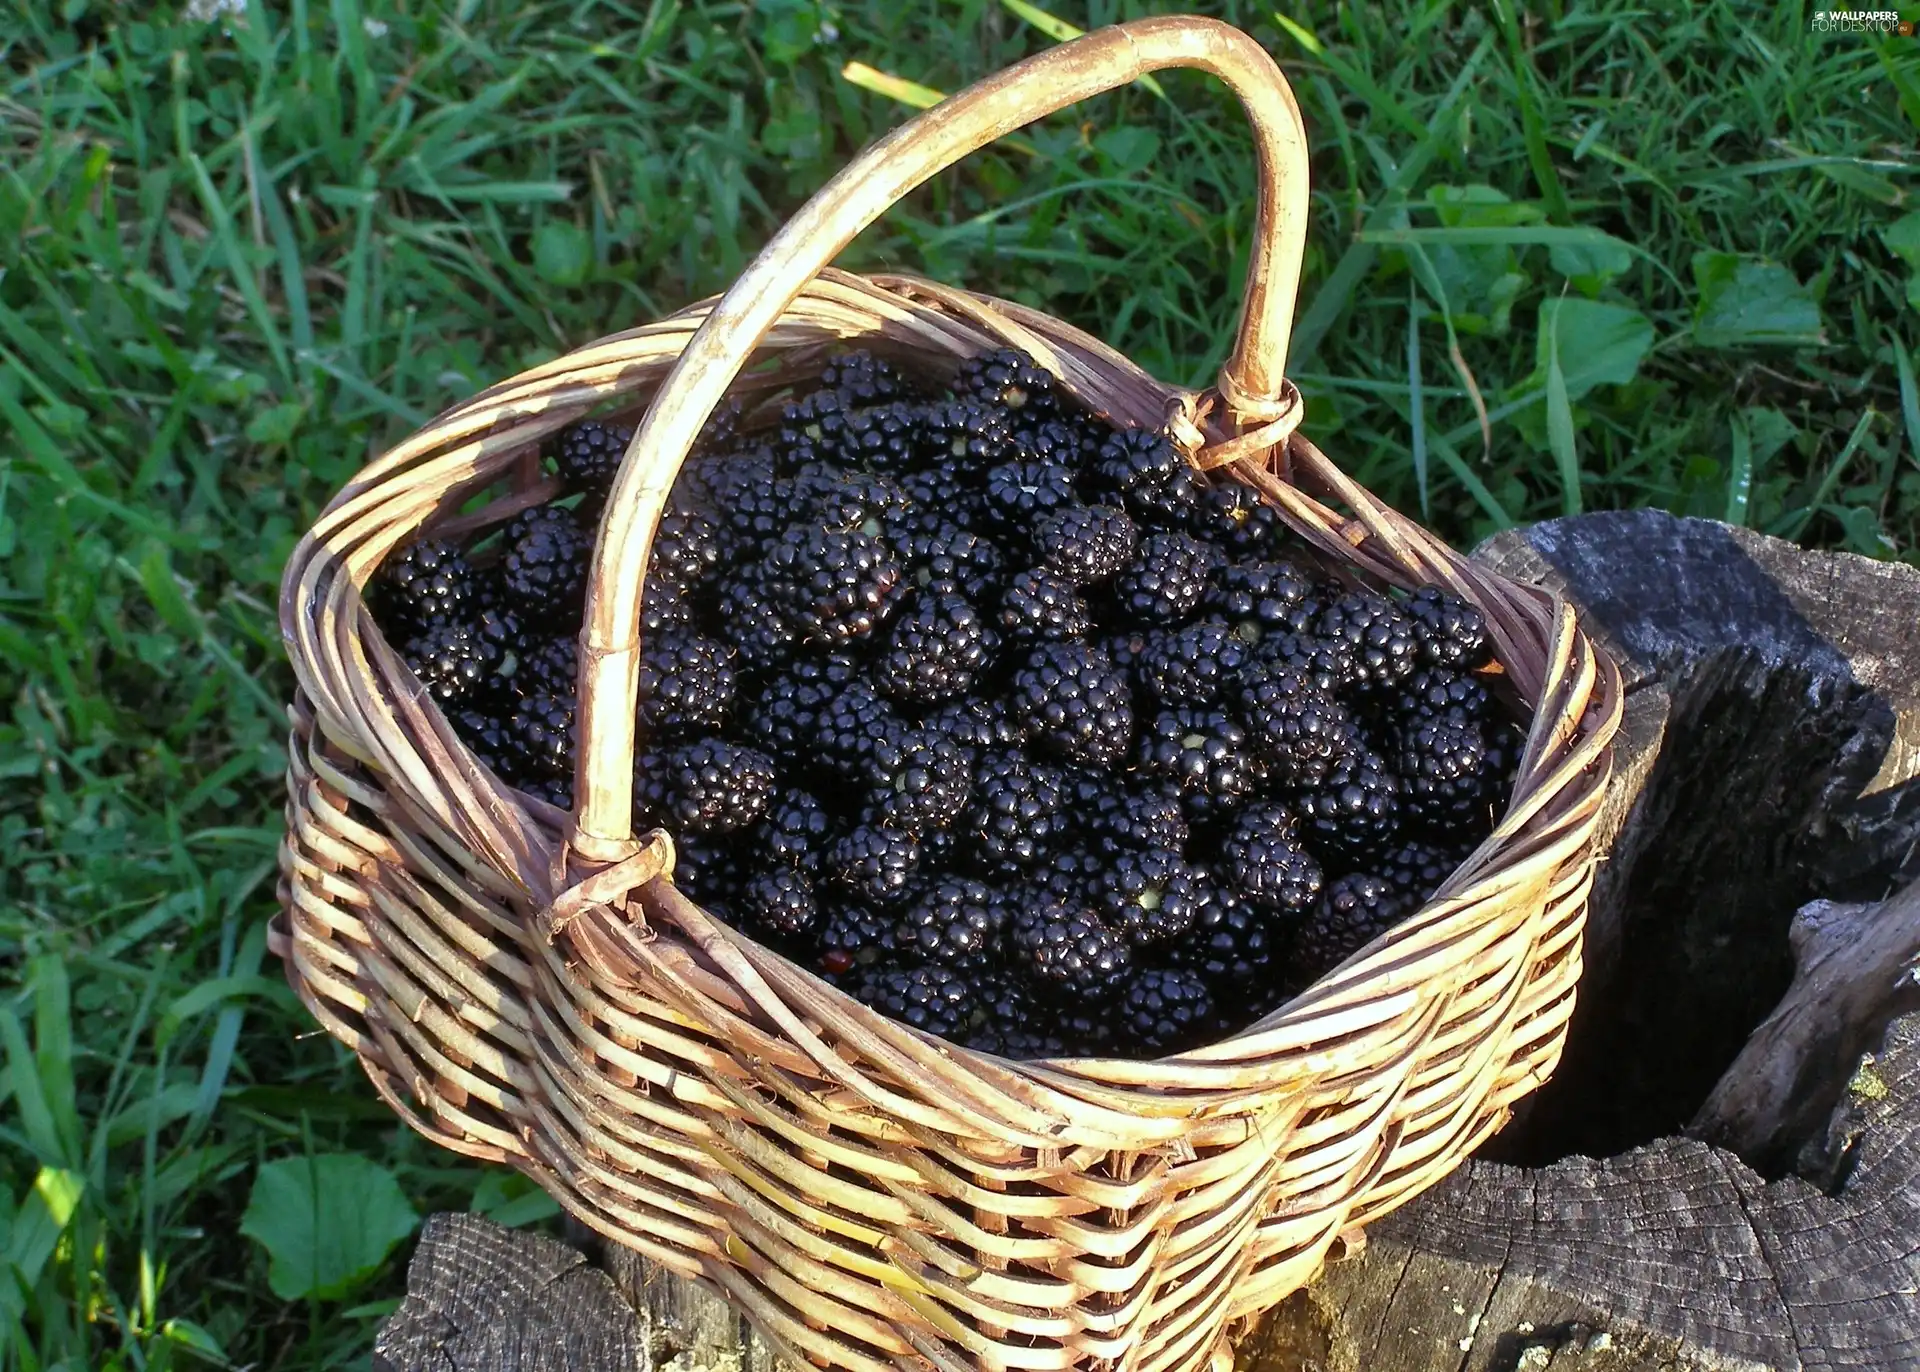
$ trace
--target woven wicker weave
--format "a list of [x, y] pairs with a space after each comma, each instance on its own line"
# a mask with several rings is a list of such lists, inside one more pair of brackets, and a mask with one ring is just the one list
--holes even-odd
[[[841, 1367], [1189, 1369], [1228, 1358], [1231, 1328], [1309, 1280], [1333, 1248], [1455, 1167], [1556, 1064], [1575, 991], [1598, 812], [1621, 682], [1560, 601], [1475, 568], [1346, 479], [1293, 429], [1300, 400], [1281, 375], [1304, 229], [1305, 142], [1286, 82], [1255, 43], [1214, 22], [1172, 18], [1105, 30], [1011, 69], [923, 116], [864, 154], [797, 216], [724, 298], [590, 345], [475, 396], [373, 463], [339, 494], [291, 559], [281, 594], [282, 631], [297, 676], [277, 946], [299, 995], [412, 1127], [453, 1150], [519, 1167], [584, 1222], [672, 1270], [718, 1286], [789, 1356]], [[1510, 808], [1493, 836], [1422, 910], [1260, 1024], [1225, 1042], [1165, 1060], [1010, 1063], [962, 1050], [883, 1018], [705, 915], [670, 884], [671, 842], [629, 831], [639, 593], [653, 526], [693, 435], [723, 393], [762, 397], [817, 371], [831, 346], [852, 339], [931, 379], [993, 345], [1026, 348], [1090, 406], [1119, 422], [1167, 427], [1197, 465], [1255, 486], [1327, 563], [1393, 586], [1443, 585], [1481, 607], [1530, 735]], [[984, 142], [1075, 100], [1166, 66], [1196, 66], [1224, 78], [1248, 107], [1260, 156], [1258, 236], [1239, 344], [1217, 388], [1199, 396], [1160, 384], [1087, 335], [1031, 309], [905, 277], [858, 278], [823, 268], [848, 240], [916, 184]], [[647, 410], [602, 524], [582, 641], [580, 769], [571, 816], [504, 786], [476, 762], [372, 624], [360, 590], [389, 551], [424, 527], [471, 530], [544, 497], [531, 455], [546, 436], [613, 400]], [[477, 516], [453, 514], [490, 486], [514, 491]]]

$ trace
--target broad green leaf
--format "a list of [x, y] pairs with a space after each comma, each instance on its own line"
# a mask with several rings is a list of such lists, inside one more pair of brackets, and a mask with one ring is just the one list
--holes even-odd
[[1550, 247], [1549, 260], [1553, 270], [1567, 277], [1584, 293], [1595, 293], [1607, 282], [1627, 271], [1632, 264], [1633, 250], [1631, 246], [1609, 235], [1602, 233], [1583, 242], [1557, 242]]
[[1563, 369], [1559, 349], [1555, 344], [1557, 330], [1546, 330], [1549, 340], [1546, 386], [1546, 423], [1549, 446], [1555, 460], [1563, 490], [1563, 513], [1568, 516], [1580, 515], [1583, 506], [1574, 426], [1567, 382]]
[[347, 1153], [272, 1161], [259, 1167], [240, 1231], [260, 1243], [269, 1255], [269, 1286], [280, 1299], [335, 1298], [349, 1293], [377, 1270], [394, 1246], [413, 1231], [419, 1220], [390, 1171], [363, 1157]]
[[1692, 267], [1698, 294], [1693, 337], [1703, 348], [1726, 349], [1757, 345], [1815, 345], [1825, 343], [1819, 307], [1810, 292], [1782, 264], [1720, 252], [1698, 252], [1693, 255]]
[[261, 411], [246, 426], [245, 433], [248, 440], [263, 446], [282, 446], [292, 439], [307, 408], [299, 402], [283, 402]]
[[1576, 401], [1600, 384], [1626, 384], [1634, 379], [1641, 361], [1652, 345], [1654, 334], [1652, 322], [1637, 310], [1622, 305], [1571, 297], [1542, 302], [1537, 343], [1538, 368], [1535, 384], [1546, 382], [1552, 360], [1557, 359], [1568, 401]]
[[543, 279], [557, 286], [569, 287], [578, 285], [585, 280], [592, 263], [592, 245], [589, 236], [575, 224], [564, 220], [554, 220], [543, 225], [533, 234], [532, 246], [535, 269]]

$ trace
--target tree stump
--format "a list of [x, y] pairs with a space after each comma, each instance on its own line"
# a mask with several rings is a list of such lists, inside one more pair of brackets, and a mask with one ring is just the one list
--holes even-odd
[[[1614, 841], [1595, 885], [1581, 998], [1559, 1073], [1485, 1150], [1446, 1182], [1370, 1229], [1368, 1245], [1277, 1308], [1241, 1343], [1241, 1367], [1266, 1372], [1658, 1372], [1920, 1368], [1920, 887], [1896, 897], [1920, 867], [1920, 573], [1845, 555], [1816, 554], [1723, 525], [1635, 511], [1552, 522], [1492, 540], [1476, 556], [1511, 575], [1564, 589], [1626, 668], [1630, 689], [1605, 824]], [[382, 1372], [579, 1372], [771, 1368], [769, 1351], [722, 1300], [621, 1250], [603, 1251], [599, 1270], [566, 1246], [464, 1217], [430, 1219], [409, 1271], [409, 1294], [376, 1344]]]

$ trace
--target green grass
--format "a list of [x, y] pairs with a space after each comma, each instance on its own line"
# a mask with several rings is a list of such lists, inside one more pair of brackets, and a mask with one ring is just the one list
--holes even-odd
[[[533, 1218], [541, 1207], [396, 1126], [353, 1067], [292, 1002], [262, 941], [273, 898], [286, 676], [272, 612], [282, 558], [331, 489], [406, 429], [492, 379], [725, 286], [788, 211], [907, 108], [839, 77], [848, 60], [945, 91], [1052, 40], [999, 3], [800, 3], [290, 0], [209, 24], [96, 0], [24, 1], [0, 18], [0, 896], [0, 1368], [339, 1367], [364, 1362], [374, 1326], [399, 1292], [404, 1249], [325, 1296], [305, 1297], [238, 1228], [263, 1163], [351, 1152], [390, 1172], [414, 1211], [482, 1204]], [[1459, 542], [1563, 511], [1655, 504], [1879, 556], [1913, 557], [1920, 542], [1916, 169], [1920, 44], [1813, 35], [1785, 12], [1715, 0], [1673, 12], [1600, 0], [1535, 13], [1461, 5], [1205, 6], [1253, 30], [1288, 66], [1314, 139], [1314, 218], [1292, 371], [1311, 398], [1309, 431], [1365, 483]], [[1232, 103], [1202, 78], [1173, 73], [1053, 118], [934, 182], [855, 245], [848, 266], [910, 268], [1038, 304], [1093, 328], [1164, 378], [1203, 384], [1226, 353], [1249, 232], [1247, 141]], [[1143, 11], [1103, 2], [1053, 11], [1084, 26]]]

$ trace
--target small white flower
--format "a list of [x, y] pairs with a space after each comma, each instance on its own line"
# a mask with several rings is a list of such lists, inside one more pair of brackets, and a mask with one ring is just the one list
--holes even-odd
[[185, 13], [186, 18], [196, 22], [211, 23], [225, 16], [231, 16], [243, 20], [246, 12], [246, 0], [189, 0]]
[[388, 25], [384, 22], [371, 17], [365, 17], [363, 21], [363, 29], [368, 36], [376, 39], [384, 37], [388, 31]]

